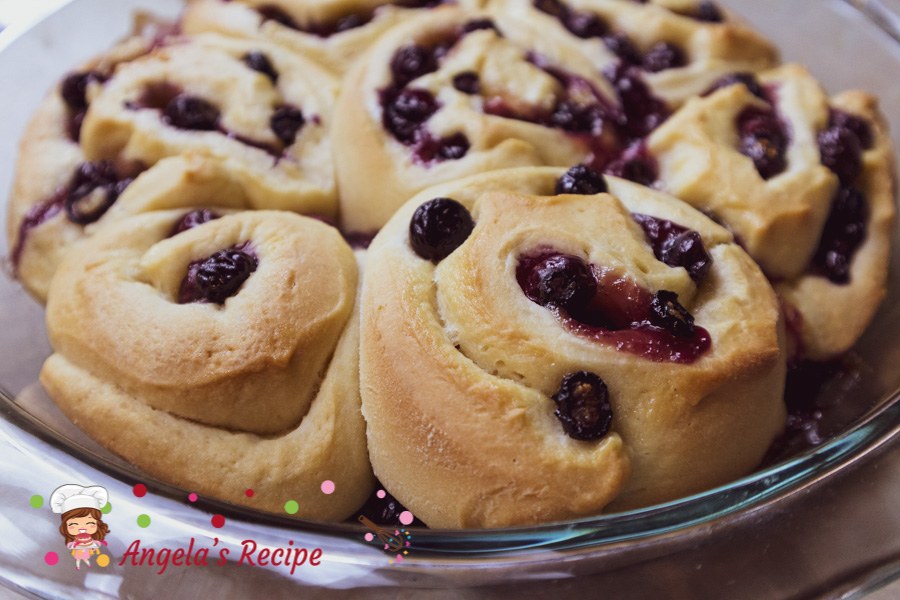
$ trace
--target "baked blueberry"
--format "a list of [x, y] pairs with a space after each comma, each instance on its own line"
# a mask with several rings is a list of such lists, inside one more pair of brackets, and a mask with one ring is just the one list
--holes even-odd
[[564, 173], [559, 179], [556, 184], [555, 191], [557, 195], [562, 194], [593, 195], [607, 192], [608, 188], [603, 175], [585, 165], [576, 165]]
[[383, 114], [383, 125], [399, 141], [405, 144], [410, 144], [415, 141], [416, 135], [422, 123], [426, 121], [438, 110], [439, 106], [433, 95], [426, 90], [412, 89], [407, 88], [394, 93], [388, 93], [385, 98]]
[[435, 158], [439, 160], [457, 160], [463, 157], [468, 151], [470, 147], [470, 143], [467, 137], [462, 133], [457, 133], [438, 140], [436, 154]]
[[474, 222], [468, 210], [461, 203], [449, 198], [439, 197], [427, 201], [418, 207], [411, 218], [409, 229], [410, 245], [418, 256], [436, 263], [449, 255], [467, 239], [474, 227]]
[[182, 216], [174, 225], [170, 237], [196, 227], [220, 217], [220, 215], [209, 209], [197, 209], [189, 212]]
[[571, 255], [561, 254], [549, 254], [534, 260], [520, 261], [519, 269], [523, 269], [522, 273], [516, 272], [527, 298], [542, 306], [551, 306], [576, 311], [587, 305], [595, 295], [597, 284], [589, 265], [579, 258]]
[[638, 143], [630, 146], [617, 158], [612, 161], [605, 169], [605, 173], [647, 186], [652, 186], [658, 178], [658, 168], [657, 161], [649, 152], [645, 143]]
[[649, 72], [659, 72], [665, 70], [683, 66], [687, 63], [683, 51], [678, 47], [673, 44], [666, 42], [659, 42], [650, 48], [644, 55], [642, 61], [642, 67]]
[[640, 54], [630, 40], [624, 33], [618, 32], [614, 32], [603, 37], [603, 41], [606, 47], [622, 61], [626, 65], [640, 65], [642, 61]]
[[405, 86], [411, 81], [421, 76], [437, 70], [437, 62], [432, 51], [418, 44], [410, 44], [397, 49], [391, 60], [390, 67], [395, 87], [401, 88]]
[[562, 23], [566, 29], [579, 38], [587, 39], [597, 37], [601, 37], [607, 33], [608, 29], [607, 24], [596, 15], [592, 13], [569, 10], [561, 19]]
[[787, 168], [786, 154], [788, 139], [782, 124], [774, 112], [751, 108], [746, 110], [738, 116], [739, 146], [739, 151], [752, 160], [758, 172], [762, 178], [767, 180], [783, 172]]
[[653, 95], [641, 78], [639, 69], [619, 65], [610, 76], [620, 100], [621, 110], [619, 115], [618, 124], [622, 136], [628, 140], [636, 140], [644, 137], [659, 126], [669, 115], [668, 107], [663, 101]]
[[841, 111], [835, 110], [831, 110], [829, 126], [848, 129], [854, 133], [858, 139], [863, 150], [867, 150], [872, 148], [874, 144], [874, 137], [871, 126], [864, 118]]
[[304, 126], [305, 120], [302, 111], [297, 107], [285, 104], [277, 107], [270, 118], [270, 127], [278, 139], [286, 146], [290, 146], [295, 142], [298, 131]]
[[856, 251], [865, 239], [867, 222], [869, 214], [868, 203], [864, 195], [856, 188], [841, 185], [835, 197], [816, 252], [813, 261], [814, 269], [836, 284], [845, 284], [849, 282], [852, 259]]
[[666, 290], [660, 290], [653, 297], [650, 308], [650, 323], [668, 331], [677, 337], [688, 338], [694, 335], [694, 317], [678, 301], [677, 293]]
[[480, 93], [480, 82], [478, 73], [471, 71], [465, 71], [455, 75], [452, 82], [455, 89], [465, 94], [474, 95]]
[[705, 277], [712, 265], [712, 259], [706, 250], [701, 237], [698, 232], [676, 224], [670, 221], [643, 214], [633, 213], [632, 217], [643, 229], [646, 237], [652, 248], [657, 259], [671, 267], [684, 267], [694, 281], [699, 282]]
[[280, 8], [274, 5], [265, 5], [255, 8], [265, 22], [271, 20], [290, 28], [300, 30], [300, 28], [290, 15]]
[[718, 7], [714, 2], [707, 0], [702, 0], [698, 6], [695, 18], [701, 21], [716, 23], [722, 22], [724, 19], [720, 9]]
[[818, 143], [820, 152], [821, 162], [838, 176], [842, 184], [847, 185], [852, 184], [862, 171], [862, 144], [857, 134], [849, 127], [837, 125], [832, 125], [818, 134]]
[[112, 205], [127, 185], [131, 183], [131, 179], [120, 180], [113, 164], [109, 161], [84, 162], [78, 166], [70, 183], [64, 203], [66, 213], [69, 220], [75, 223], [84, 225], [97, 221]]
[[242, 61], [251, 69], [263, 74], [269, 78], [273, 84], [277, 82], [279, 75], [277, 71], [266, 54], [258, 51], [247, 52], [242, 58]]
[[214, 253], [208, 257], [190, 263], [185, 277], [181, 283], [178, 300], [180, 304], [195, 302], [209, 302], [223, 305], [225, 300], [237, 293], [243, 284], [258, 267], [258, 259], [248, 248], [248, 244], [244, 243]]
[[77, 111], [86, 109], [88, 104], [86, 96], [87, 85], [92, 81], [102, 81], [105, 79], [99, 72], [93, 71], [71, 73], [65, 77], [60, 86], [60, 93], [67, 106], [72, 110]]
[[593, 373], [585, 371], [579, 371], [565, 375], [559, 388], [552, 398], [556, 405], [555, 413], [567, 435], [576, 440], [589, 441], [600, 439], [609, 432], [613, 415], [607, 386], [600, 377]]
[[711, 87], [705, 91], [702, 95], [707, 96], [719, 89], [739, 84], [744, 84], [752, 94], [760, 99], [767, 100], [766, 93], [756, 77], [753, 73], [745, 72], [733, 73], [724, 76], [715, 81]]
[[218, 126], [220, 113], [218, 108], [211, 103], [201, 98], [187, 94], [178, 94], [166, 106], [164, 110], [164, 117], [167, 122], [175, 127], [189, 130], [208, 131], [215, 130]]

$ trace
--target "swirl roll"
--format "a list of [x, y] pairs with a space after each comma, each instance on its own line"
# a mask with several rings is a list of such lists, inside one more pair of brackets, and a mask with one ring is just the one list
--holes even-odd
[[783, 425], [784, 343], [778, 303], [764, 276], [727, 231], [687, 205], [645, 187], [578, 167], [567, 172], [547, 167], [506, 170], [432, 187], [410, 200], [375, 238], [362, 294], [361, 382], [371, 461], [378, 477], [403, 504], [432, 527], [492, 527], [552, 521], [668, 500], [724, 483], [754, 469]]
[[[183, 209], [140, 214], [105, 227], [83, 243], [83, 252], [68, 255], [54, 278], [47, 308], [48, 331], [54, 352], [42, 369], [41, 381], [66, 415], [101, 443], [148, 473], [198, 492], [278, 512], [289, 498], [299, 501], [302, 518], [342, 519], [363, 502], [372, 484], [360, 412], [357, 377], [358, 335], [354, 310], [358, 276], [354, 254], [332, 227], [286, 211], [252, 211], [192, 221]], [[326, 478], [335, 482], [337, 491], [326, 498], [318, 488]], [[252, 501], [242, 495], [249, 486], [257, 492]]]

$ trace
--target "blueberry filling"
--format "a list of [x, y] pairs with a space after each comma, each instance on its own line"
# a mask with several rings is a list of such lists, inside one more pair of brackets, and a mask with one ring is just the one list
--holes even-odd
[[277, 71], [266, 54], [258, 51], [247, 52], [241, 59], [247, 66], [247, 67], [268, 77], [273, 84], [277, 83], [279, 75]]
[[113, 164], [107, 160], [99, 162], [87, 162], [79, 165], [69, 185], [69, 190], [64, 202], [64, 207], [69, 220], [75, 223], [84, 225], [97, 221], [112, 205], [131, 182], [130, 178], [120, 179]]
[[865, 238], [869, 209], [865, 195], [855, 188], [847, 186], [840, 186], [834, 199], [817, 249], [813, 259], [813, 271], [823, 275], [835, 284], [847, 284], [850, 280], [850, 269], [853, 256]]
[[642, 58], [642, 65], [645, 70], [655, 73], [661, 71], [684, 66], [687, 62], [682, 50], [673, 44], [666, 42], [659, 42], [649, 49]]
[[711, 347], [709, 332], [694, 324], [693, 316], [678, 302], [676, 293], [664, 290], [652, 294], [628, 278], [587, 263], [578, 257], [546, 249], [521, 256], [516, 269], [516, 279], [527, 298], [551, 311], [573, 333], [639, 356], [658, 362], [692, 363]]
[[330, 22], [312, 22], [305, 25], [299, 25], [285, 10], [273, 5], [264, 5], [256, 9], [264, 21], [273, 21], [292, 29], [321, 37], [326, 37], [360, 27], [369, 23], [374, 16], [374, 11], [351, 13], [340, 17]]
[[862, 153], [864, 149], [871, 146], [873, 142], [871, 130], [867, 123], [862, 119], [842, 112], [832, 111], [829, 126], [818, 134], [818, 142], [822, 164], [834, 172], [844, 185], [850, 185], [856, 180], [862, 170]]
[[164, 119], [168, 124], [181, 129], [203, 131], [212, 131], [218, 128], [220, 113], [219, 109], [211, 103], [199, 97], [183, 93], [176, 96], [167, 104], [163, 112]]
[[703, 93], [702, 96], [708, 96], [720, 89], [739, 84], [745, 85], [750, 92], [755, 96], [766, 101], [770, 101], [765, 91], [754, 74], [747, 72], [727, 74], [715, 81], [712, 86]]
[[436, 263], [447, 257], [467, 239], [474, 228], [474, 222], [468, 210], [461, 204], [450, 198], [439, 197], [427, 201], [416, 209], [411, 219], [409, 227], [409, 236], [410, 244], [415, 253], [422, 258]]
[[533, 5], [539, 10], [556, 18], [572, 34], [583, 39], [603, 36], [608, 30], [607, 24], [596, 15], [589, 12], [583, 12], [574, 10], [558, 0], [534, 0]]
[[747, 108], [737, 117], [737, 127], [740, 136], [738, 150], [753, 161], [755, 167], [762, 178], [767, 180], [783, 172], [787, 168], [786, 152], [789, 140], [784, 126], [773, 110], [763, 110], [756, 108]]
[[226, 299], [236, 294], [244, 283], [257, 268], [258, 259], [249, 247], [249, 242], [241, 244], [216, 252], [208, 257], [192, 262], [188, 265], [187, 273], [181, 284], [178, 297], [178, 304], [200, 302], [209, 302], [223, 305]]
[[565, 375], [558, 390], [552, 397], [556, 405], [555, 413], [567, 435], [576, 440], [589, 441], [597, 440], [605, 436], [609, 431], [613, 416], [607, 386], [600, 377], [593, 373], [585, 371], [579, 371]]
[[104, 82], [107, 78], [101, 73], [96, 71], [74, 72], [65, 77], [60, 85], [60, 94], [68, 109], [67, 133], [72, 141], [78, 142], [80, 138], [80, 129], [88, 107], [88, 101], [86, 95], [88, 85], [93, 81]]
[[175, 223], [169, 237], [172, 237], [183, 232], [194, 228], [211, 221], [220, 218], [220, 215], [213, 211], [208, 209], [197, 209], [189, 212], [184, 215]]
[[470, 95], [475, 95], [480, 93], [480, 82], [479, 75], [473, 71], [466, 71], [455, 75], [452, 82], [455, 89], [463, 93]]
[[712, 264], [712, 259], [707, 252], [699, 233], [695, 231], [666, 220], [639, 213], [633, 213], [632, 217], [642, 228], [656, 258], [670, 267], [682, 267], [686, 269], [692, 280], [699, 283], [707, 275]]
[[644, 142], [637, 142], [627, 147], [620, 155], [607, 166], [605, 172], [611, 175], [625, 179], [648, 187], [653, 185], [658, 178], [658, 166], [656, 160], [649, 152]]
[[621, 111], [617, 124], [621, 135], [628, 140], [635, 140], [645, 137], [669, 117], [669, 110], [665, 102], [655, 97], [642, 80], [638, 69], [630, 68], [625, 65], [619, 65], [610, 73], [610, 78], [620, 98]]
[[413, 80], [437, 69], [437, 61], [432, 50], [417, 44], [409, 44], [398, 49], [392, 57], [390, 65], [394, 86], [398, 88], [404, 87]]
[[555, 187], [555, 191], [556, 195], [563, 194], [593, 195], [609, 191], [605, 180], [601, 174], [587, 166], [583, 165], [576, 165], [564, 173], [558, 180]]
[[631, 66], [641, 65], [642, 61], [640, 53], [628, 37], [624, 33], [618, 32], [614, 32], [603, 37], [603, 41], [605, 45], [623, 64]]
[[286, 146], [290, 146], [295, 143], [298, 131], [304, 126], [305, 120], [302, 111], [297, 107], [285, 104], [277, 107], [270, 119], [270, 127], [278, 139]]

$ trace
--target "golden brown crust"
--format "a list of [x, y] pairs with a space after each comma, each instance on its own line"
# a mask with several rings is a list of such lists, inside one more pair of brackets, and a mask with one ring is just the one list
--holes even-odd
[[[781, 395], [785, 369], [777, 301], [761, 273], [724, 230], [686, 206], [634, 184], [608, 177], [613, 195], [548, 197], [561, 169], [515, 169], [462, 180], [426, 190], [405, 205], [376, 238], [370, 250], [371, 265], [363, 288], [361, 366], [363, 406], [373, 467], [381, 480], [413, 513], [433, 527], [488, 527], [533, 523], [595, 513], [615, 499], [615, 508], [641, 506], [709, 488], [752, 470], [784, 423]], [[589, 262], [627, 273], [646, 289], [674, 289], [714, 340], [710, 352], [691, 365], [651, 361], [578, 336], [563, 328], [551, 312], [526, 299], [515, 279], [516, 255], [542, 245], [588, 257]], [[582, 370], [596, 372], [608, 385], [614, 413], [612, 432], [598, 443], [568, 439], [553, 414], [552, 396], [564, 374]], [[452, 197], [472, 209], [477, 225], [468, 241], [436, 266], [417, 257], [406, 242], [410, 215], [421, 202], [436, 196]], [[674, 269], [657, 262], [627, 210], [671, 218], [700, 232], [714, 257], [713, 271], [698, 288], [681, 268]]]

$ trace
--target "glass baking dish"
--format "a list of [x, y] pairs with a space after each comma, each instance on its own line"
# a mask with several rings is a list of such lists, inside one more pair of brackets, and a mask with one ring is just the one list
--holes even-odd
[[[900, 573], [900, 462], [888, 451], [896, 448], [900, 430], [900, 294], [897, 289], [899, 254], [893, 253], [890, 292], [874, 324], [853, 351], [855, 369], [851, 381], [838, 382], [834, 394], [852, 408], [840, 415], [837, 434], [826, 442], [713, 491], [647, 509], [526, 528], [462, 532], [412, 528], [410, 552], [401, 562], [363, 538], [367, 530], [356, 523], [324, 524], [271, 515], [202, 498], [194, 504], [187, 500], [188, 493], [143, 475], [87, 438], [58, 412], [37, 383], [37, 373], [49, 352], [42, 311], [8, 275], [0, 277], [0, 447], [6, 452], [0, 468], [0, 497], [10, 507], [0, 522], [4, 537], [19, 540], [13, 550], [0, 551], [0, 578], [8, 587], [48, 597], [64, 597], [88, 589], [100, 597], [144, 597], [177, 589], [194, 597], [214, 588], [218, 595], [277, 594], [302, 583], [316, 588], [367, 588], [366, 596], [397, 594], [394, 586], [432, 588], [483, 585], [499, 594], [585, 593], [599, 585], [637, 595], [758, 597], [759, 591], [777, 596], [860, 591], [891, 580]], [[888, 4], [837, 0], [729, 0], [724, 2], [780, 45], [784, 60], [797, 60], [810, 68], [832, 93], [854, 87], [875, 92], [893, 125], [894, 144], [900, 147], [900, 44], [893, 36]], [[277, 568], [228, 563], [225, 567], [169, 571], [115, 564], [101, 573], [73, 577], [73, 569], [49, 569], [39, 558], [59, 540], [48, 511], [35, 511], [26, 501], [71, 480], [102, 484], [110, 490], [119, 526], [109, 548], [114, 557], [123, 557], [130, 540], [140, 538], [145, 545], [187, 548], [191, 542], [235, 544], [250, 538], [262, 546], [285, 547], [289, 542], [322, 549], [325, 559], [318, 568], [299, 569], [290, 575]], [[175, 0], [76, 0], [28, 29], [8, 30], [0, 36], [0, 78], [7, 93], [2, 101], [6, 119], [0, 125], [0, 189], [9, 190], [17, 150], [17, 140], [38, 101], [66, 70], [105, 48], [129, 31], [136, 9], [167, 17], [177, 16], [181, 3]], [[771, 554], [763, 584], [750, 581], [749, 558]], [[842, 558], [823, 558], [817, 554], [806, 556], [803, 544], [831, 544]], [[136, 514], [151, 514], [154, 525], [144, 530], [133, 525]], [[220, 529], [210, 525], [210, 513], [225, 515], [228, 526]], [[130, 489], [136, 483], [144, 483], [152, 493], [137, 498]], [[786, 575], [789, 569], [811, 564], [814, 555], [816, 568]], [[830, 513], [843, 515], [841, 524], [827, 523]]]

